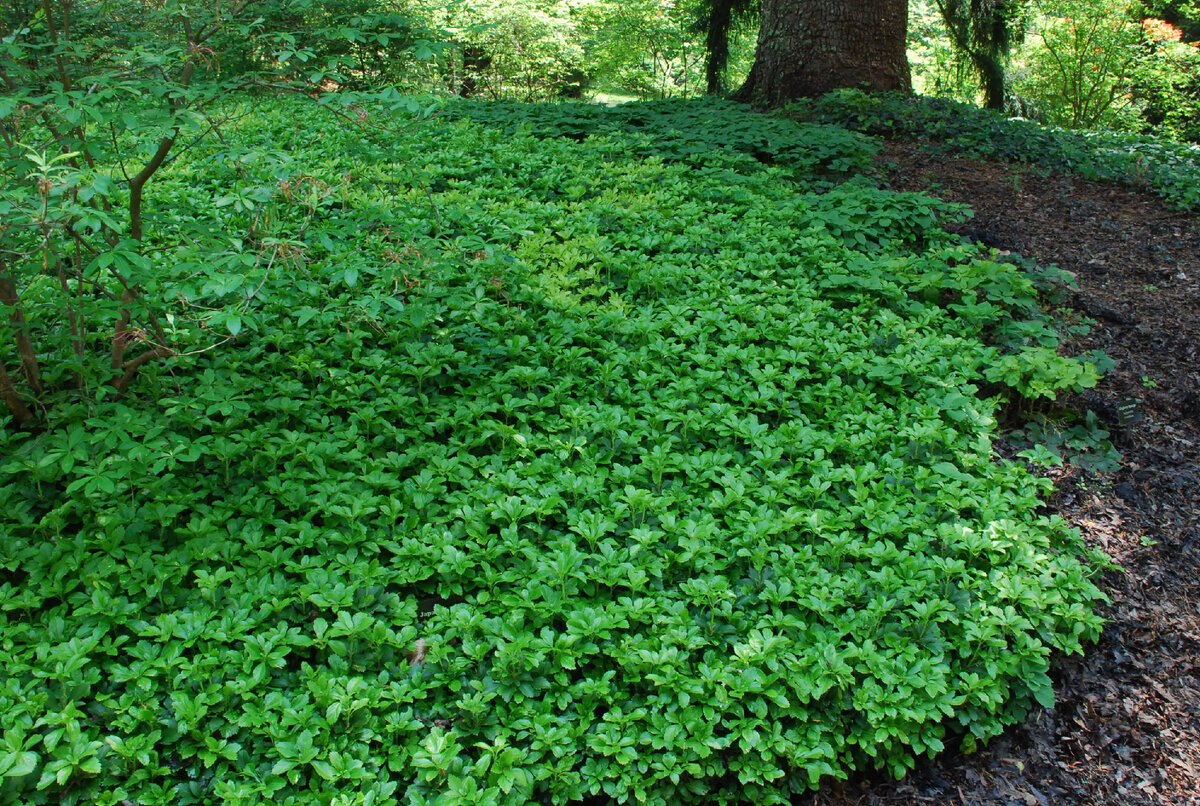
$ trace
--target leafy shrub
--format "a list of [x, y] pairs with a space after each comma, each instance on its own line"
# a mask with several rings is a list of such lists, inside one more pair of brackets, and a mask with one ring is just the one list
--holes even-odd
[[[19, 365], [0, 352], [0, 403], [25, 427], [40, 427], [42, 412], [60, 401], [123, 395], [148, 363], [185, 360], [186, 354], [220, 348], [222, 338], [239, 334], [238, 312], [193, 306], [194, 289], [223, 286], [232, 293], [252, 270], [284, 260], [295, 244], [272, 236], [270, 221], [254, 222], [241, 238], [194, 220], [157, 231], [146, 228], [146, 202], [182, 152], [209, 137], [218, 137], [227, 120], [213, 113], [219, 99], [246, 87], [309, 93], [322, 83], [360, 83], [368, 62], [385, 53], [391, 62], [431, 47], [393, 15], [362, 17], [359, 0], [331, 3], [291, 0], [270, 3], [270, 21], [258, 17], [260, 4], [242, 3], [233, 8], [179, 2], [22, 3], [0, 14], [0, 66], [5, 92], [0, 97], [0, 304], [6, 324], [0, 339], [16, 348]], [[222, 173], [229, 204], [246, 213], [271, 196], [272, 177], [263, 186], [246, 184], [236, 164]], [[332, 110], [369, 96], [374, 102], [415, 103], [388, 88], [366, 95], [316, 92], [319, 103]], [[164, 265], [189, 264], [195, 272], [184, 281], [164, 286]], [[277, 159], [273, 143], [240, 152], [240, 163]], [[220, 325], [218, 336], [195, 340], [196, 331]], [[285, 27], [311, 24], [301, 42]], [[220, 69], [223, 55], [238, 63], [232, 76]], [[248, 53], [267, 62], [258, 73]], [[303, 230], [308, 225], [291, 219], [283, 226]], [[293, 206], [315, 216], [317, 204]], [[356, 118], [343, 110], [338, 126]], [[233, 41], [242, 56], [227, 51]]]
[[1173, 139], [1181, 141], [1200, 142], [1200, 43], [1182, 41], [1182, 31], [1162, 20], [1148, 19], [1143, 21], [1146, 40], [1135, 74], [1135, 95], [1143, 105], [1142, 115], [1146, 129], [1151, 132], [1168, 135]]
[[1131, 91], [1142, 49], [1143, 37], [1141, 28], [1135, 21], [1141, 5], [1129, 2], [1097, 2], [1093, 0], [1038, 0], [1034, 42], [1023, 50], [1023, 59], [1027, 65], [1023, 80], [1016, 82], [1015, 91], [1035, 102], [1040, 118], [1050, 123], [1071, 128], [1137, 129], [1140, 118], [1140, 109]]
[[1108, 131], [1070, 131], [1019, 119], [1008, 119], [997, 113], [946, 100], [839, 91], [813, 101], [793, 105], [791, 114], [801, 120], [840, 125], [855, 131], [888, 137], [908, 137], [927, 141], [941, 152], [1029, 163], [1091, 179], [1122, 182], [1151, 189], [1175, 208], [1200, 211], [1200, 146], [1180, 143], [1147, 136], [1122, 134]]
[[[591, 795], [648, 803], [773, 803], [857, 768], [902, 772], [951, 743], [971, 748], [1054, 698], [1048, 673], [1053, 652], [1075, 652], [1100, 629], [1079, 535], [1037, 511], [1046, 483], [991, 455], [994, 401], [978, 398], [976, 382], [1000, 354], [982, 336], [1018, 323], [1037, 306], [1035, 284], [1019, 266], [990, 262], [937, 227], [958, 211], [934, 200], [845, 185], [808, 193], [789, 160], [766, 165], [730, 147], [679, 160], [649, 153], [656, 130], [625, 134], [636, 107], [579, 142], [473, 125], [421, 123], [372, 144], [351, 127], [308, 138], [310, 108], [262, 101], [221, 146], [205, 142], [179, 160], [147, 214], [168, 238], [197, 225], [245, 238], [291, 238], [279, 257], [195, 283], [196, 265], [164, 263], [160, 280], [236, 333], [237, 343], [169, 372], [154, 366], [131, 398], [57, 407], [48, 431], [0, 431], [0, 636], [6, 661], [0, 684], [0, 798], [28, 803], [427, 804], [565, 803]], [[827, 128], [803, 128], [793, 162], [861, 143]], [[780, 123], [745, 113], [743, 142], [772, 142]], [[250, 173], [255, 197], [230, 196], [227, 176]], [[288, 149], [287, 161], [246, 163], [269, 142]]]
[[1110, 473], [1119, 469], [1121, 456], [1110, 439], [1109, 431], [1102, 425], [1098, 416], [1092, 410], [1082, 414], [1067, 412], [1058, 418], [1042, 417], [1032, 419], [1019, 428], [1007, 433], [1005, 438], [1018, 447], [1024, 448], [1019, 455], [1032, 461], [1047, 465], [1061, 465], [1066, 459], [1074, 466], [1100, 473]]
[[1039, 120], [1072, 128], [1105, 128], [1195, 141], [1200, 121], [1200, 85], [1197, 81], [1197, 69], [1200, 65], [1200, 45], [1182, 41], [1182, 31], [1161, 19], [1146, 18], [1147, 10], [1141, 3], [1098, 3], [1091, 0], [1058, 0], [1034, 4], [1039, 10], [1034, 34], [1022, 49], [1021, 68], [1013, 72], [1015, 93], [1035, 112]]

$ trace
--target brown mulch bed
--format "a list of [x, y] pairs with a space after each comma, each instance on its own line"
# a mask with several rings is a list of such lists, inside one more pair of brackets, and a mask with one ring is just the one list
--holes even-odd
[[1077, 411], [1093, 410], [1111, 433], [1124, 458], [1119, 472], [1091, 475], [1069, 466], [1057, 473], [1057, 492], [1050, 505], [1121, 566], [1102, 579], [1112, 603], [1100, 609], [1108, 621], [1101, 640], [1082, 657], [1061, 658], [1055, 672], [1057, 706], [1038, 710], [983, 751], [970, 756], [947, 754], [923, 765], [901, 782], [874, 779], [854, 781], [796, 801], [831, 806], [921, 803], [1012, 806], [1063, 806], [1091, 804], [1200, 806], [1200, 231], [1196, 217], [1171, 211], [1149, 193], [998, 163], [928, 154], [916, 143], [892, 142], [881, 157], [894, 189], [925, 191], [974, 208], [975, 218], [953, 229], [974, 241], [1056, 265], [1074, 274], [1079, 288], [1070, 293], [1068, 305], [1096, 322], [1090, 333], [1075, 340], [1072, 350], [1102, 349], [1118, 363], [1097, 389], [1065, 402]]

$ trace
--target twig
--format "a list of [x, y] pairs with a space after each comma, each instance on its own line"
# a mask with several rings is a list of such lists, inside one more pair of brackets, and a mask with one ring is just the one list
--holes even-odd
[[141, 367], [150, 361], [158, 358], [162, 358], [174, 355], [174, 351], [163, 345], [149, 350], [135, 358], [125, 363], [123, 367], [124, 371], [122, 375], [114, 381], [113, 385], [119, 395], [124, 395], [129, 385], [137, 374]]
[[131, 312], [128, 306], [134, 300], [134, 293], [127, 285], [120, 298], [122, 305], [113, 333], [110, 366], [112, 370], [117, 371], [122, 368], [127, 336], [126, 336], [131, 317]]

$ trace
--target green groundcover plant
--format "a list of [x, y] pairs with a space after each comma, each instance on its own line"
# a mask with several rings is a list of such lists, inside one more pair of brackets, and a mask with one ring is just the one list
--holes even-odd
[[[860, 179], [874, 146], [837, 128], [790, 123], [711, 102], [592, 111], [474, 106], [444, 118], [373, 136], [303, 103], [245, 99], [222, 139], [202, 142], [156, 182], [147, 228], [165, 243], [193, 229], [285, 245], [261, 261], [161, 260], [160, 302], [188, 309], [196, 349], [230, 335], [226, 346], [153, 367], [122, 400], [100, 393], [52, 407], [47, 429], [0, 431], [0, 801], [29, 803], [160, 804], [562, 804], [592, 796], [646, 804], [771, 802], [871, 767], [898, 775], [950, 744], [972, 748], [1052, 700], [1051, 659], [1097, 637], [1096, 590], [1079, 534], [1037, 510], [1048, 483], [991, 453], [998, 397], [979, 397], [981, 384], [1042, 397], [1096, 383], [1094, 362], [1062, 357], [1038, 296], [1051, 276], [994, 259], [939, 229], [962, 211], [925, 196], [879, 191]], [[30, 329], [63, 327], [31, 313]], [[711, 137], [695, 137], [697, 120], [711, 121]]]
[[1107, 130], [1073, 131], [1017, 118], [1007, 118], [997, 112], [949, 100], [884, 94], [869, 95], [851, 90], [833, 92], [817, 100], [797, 103], [790, 112], [799, 119], [841, 126], [851, 130], [886, 137], [906, 137], [927, 141], [936, 152], [990, 158], [1025, 163], [1089, 179], [1117, 182], [1148, 188], [1177, 210], [1200, 211], [1200, 145], [1144, 135], [1121, 133]]

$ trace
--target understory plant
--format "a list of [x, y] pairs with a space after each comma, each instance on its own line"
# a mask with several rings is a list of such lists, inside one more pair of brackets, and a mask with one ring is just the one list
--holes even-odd
[[[223, 276], [252, 276], [287, 262], [293, 245], [271, 235], [269, 222], [259, 222], [235, 237], [195, 219], [156, 229], [145, 212], [149, 198], [180, 157], [211, 138], [220, 141], [232, 113], [217, 108], [220, 98], [244, 90], [314, 94], [325, 109], [342, 111], [323, 125], [353, 125], [361, 110], [344, 111], [353, 101], [349, 94], [321, 96], [319, 89], [351, 82], [371, 51], [372, 57], [412, 58], [420, 42], [396, 15], [352, 15], [347, 6], [298, 0], [197, 5], [174, 1], [117, 3], [19, 0], [0, 11], [0, 315], [0, 404], [19, 426], [41, 428], [57, 403], [121, 397], [150, 365], [218, 349], [238, 335], [241, 321], [236, 311], [199, 307], [192, 300]], [[247, 212], [271, 194], [272, 176], [248, 183], [244, 164], [285, 160], [267, 143], [255, 151], [238, 153], [222, 195]], [[179, 264], [195, 269], [189, 278], [163, 282]], [[395, 91], [385, 89], [361, 97], [397, 100]], [[302, 38], [287, 26], [308, 25]]]
[[1108, 3], [1089, 0], [1054, 0], [1036, 3], [1038, 24], [1029, 48], [1022, 53], [1026, 68], [1015, 90], [1035, 103], [1039, 116], [1048, 122], [1070, 128], [1136, 129], [1141, 110], [1131, 90], [1143, 46], [1143, 30], [1136, 22], [1140, 4], [1133, 2]]
[[[44, 430], [0, 430], [0, 800], [37, 804], [566, 804], [595, 796], [625, 803], [777, 803], [860, 769], [900, 775], [948, 746], [972, 749], [1052, 700], [1051, 663], [1099, 634], [1088, 553], [1076, 531], [1039, 511], [1047, 482], [992, 454], [996, 399], [978, 394], [989, 373], [1023, 367], [1014, 394], [1094, 384], [1095, 367], [1051, 352], [1034, 270], [998, 261], [940, 228], [963, 211], [923, 195], [884, 192], [857, 177], [873, 146], [858, 135], [703, 103], [632, 108], [582, 121], [542, 107], [520, 124], [510, 110], [470, 106], [460, 120], [418, 120], [383, 139], [346, 126], [308, 134], [324, 117], [306, 103], [253, 96], [226, 100], [231, 126], [180, 157], [145, 212], [166, 234], [202, 225], [241, 239], [266, 230], [282, 245], [277, 260], [223, 269], [196, 286], [197, 262], [167, 263], [159, 281], [218, 318], [235, 341], [166, 370], [152, 363], [124, 397], [56, 405]], [[244, 161], [268, 144], [288, 155], [285, 161]], [[707, 139], [688, 135], [706, 114], [716, 121]], [[242, 173], [256, 196], [224, 191]]]

